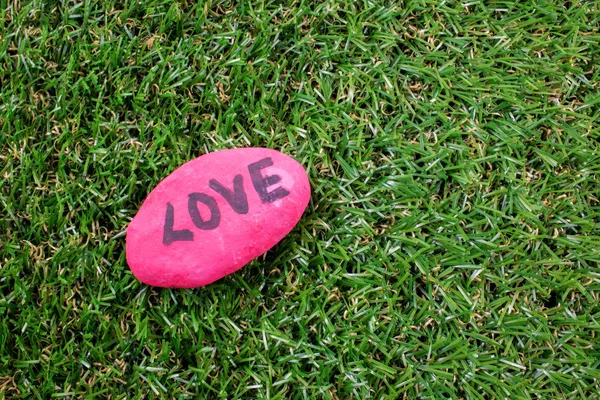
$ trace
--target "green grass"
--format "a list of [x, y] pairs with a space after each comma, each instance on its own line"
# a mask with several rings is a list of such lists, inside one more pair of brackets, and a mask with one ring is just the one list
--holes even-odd
[[[0, 398], [154, 398], [387, 399], [598, 398], [600, 374], [600, 7], [599, 1], [380, 1], [183, 1], [0, 1]], [[301, 223], [279, 245], [238, 272], [208, 287], [191, 290], [156, 289], [137, 282], [126, 265], [124, 231], [146, 196], [169, 173], [188, 160], [214, 150], [249, 146], [271, 147], [294, 157], [307, 168], [314, 194]]]

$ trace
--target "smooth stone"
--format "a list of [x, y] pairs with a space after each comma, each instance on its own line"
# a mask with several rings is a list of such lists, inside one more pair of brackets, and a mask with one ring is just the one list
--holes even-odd
[[207, 285], [236, 271], [274, 246], [293, 229], [300, 219], [309, 202], [310, 187], [306, 171], [297, 161], [278, 151], [262, 148], [243, 148], [213, 152], [187, 162], [168, 176], [150, 193], [129, 225], [126, 234], [126, 255], [128, 264], [135, 277], [146, 284], [159, 287], [190, 288]]

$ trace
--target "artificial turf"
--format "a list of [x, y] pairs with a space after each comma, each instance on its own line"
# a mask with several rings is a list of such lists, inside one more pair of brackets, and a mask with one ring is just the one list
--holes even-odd
[[[306, 1], [19, 1], [0, 1], [0, 398], [144, 398], [387, 399], [598, 398], [600, 373], [600, 6], [598, 1], [350, 1], [346, 0]], [[148, 193], [177, 166], [210, 151], [249, 146], [270, 147], [292, 156], [306, 167], [314, 193], [301, 223], [276, 247], [235, 274], [204, 288], [189, 290], [156, 289], [137, 282], [127, 267], [124, 250], [126, 227]]]

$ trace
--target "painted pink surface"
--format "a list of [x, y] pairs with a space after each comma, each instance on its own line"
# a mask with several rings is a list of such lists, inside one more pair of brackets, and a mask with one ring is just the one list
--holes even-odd
[[[128, 264], [137, 279], [152, 286], [187, 288], [204, 286], [236, 271], [274, 246], [294, 228], [307, 206], [310, 196], [310, 187], [306, 171], [297, 161], [275, 150], [260, 148], [246, 148], [220, 151], [204, 155], [184, 164], [161, 182], [148, 196], [126, 230], [126, 253]], [[167, 222], [171, 210], [171, 225]], [[219, 222], [214, 216], [220, 212]]]

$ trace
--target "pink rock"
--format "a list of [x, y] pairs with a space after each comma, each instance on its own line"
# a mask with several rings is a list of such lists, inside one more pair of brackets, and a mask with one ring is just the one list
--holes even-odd
[[310, 186], [306, 172], [298, 162], [278, 151], [262, 148], [246, 148], [220, 151], [204, 155], [184, 164], [163, 180], [148, 196], [126, 230], [126, 254], [128, 263], [135, 277], [146, 284], [163, 287], [189, 288], [207, 285], [238, 270], [250, 261], [264, 253], [275, 245], [292, 230], [302, 216], [310, 197]]

